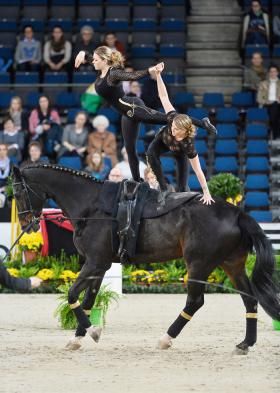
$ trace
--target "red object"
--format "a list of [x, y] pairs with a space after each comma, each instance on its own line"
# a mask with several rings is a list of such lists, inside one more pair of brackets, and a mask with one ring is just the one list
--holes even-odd
[[[58, 226], [67, 230], [73, 232], [73, 227], [70, 221], [68, 220], [64, 220], [65, 217], [60, 209], [43, 209], [42, 216], [47, 219], [47, 221], [51, 221]], [[40, 221], [40, 226], [43, 239], [43, 246], [41, 252], [42, 256], [47, 256], [49, 251], [49, 242], [46, 224], [45, 220], [41, 220], [43, 221]]]

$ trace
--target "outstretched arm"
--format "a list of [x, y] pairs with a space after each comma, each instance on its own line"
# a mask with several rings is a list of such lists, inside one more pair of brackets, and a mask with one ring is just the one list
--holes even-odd
[[201, 201], [205, 204], [210, 205], [210, 204], [215, 201], [213, 200], [209, 191], [206, 179], [201, 167], [198, 155], [197, 154], [194, 158], [189, 160], [194, 171], [197, 177], [203, 191], [203, 197], [199, 200]]
[[171, 103], [169, 99], [167, 90], [162, 78], [161, 73], [163, 69], [163, 64], [162, 66], [156, 67], [156, 72], [157, 82], [158, 94], [166, 114], [167, 113], [171, 111], [174, 111], [175, 109]]

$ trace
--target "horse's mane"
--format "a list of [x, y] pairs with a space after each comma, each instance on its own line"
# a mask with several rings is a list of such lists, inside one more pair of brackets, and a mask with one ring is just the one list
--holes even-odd
[[21, 170], [22, 172], [29, 169], [50, 169], [58, 172], [62, 172], [76, 176], [81, 178], [81, 177], [85, 179], [90, 180], [96, 183], [103, 183], [105, 182], [94, 177], [83, 171], [81, 171], [65, 167], [55, 164], [46, 164], [40, 163], [42, 164], [32, 164], [25, 167]]

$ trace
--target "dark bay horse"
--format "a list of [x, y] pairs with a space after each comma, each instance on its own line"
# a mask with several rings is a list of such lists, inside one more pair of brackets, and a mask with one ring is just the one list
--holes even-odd
[[[247, 353], [249, 347], [255, 345], [257, 332], [257, 306], [258, 302], [273, 319], [280, 320], [280, 304], [276, 287], [272, 279], [275, 263], [271, 245], [260, 227], [255, 220], [238, 208], [217, 198], [215, 203], [208, 207], [195, 199], [176, 208], [167, 214], [157, 218], [141, 220], [138, 242], [137, 254], [131, 263], [150, 262], [164, 262], [175, 258], [184, 257], [189, 275], [187, 300], [184, 308], [159, 342], [159, 348], [167, 349], [199, 308], [203, 306], [205, 285], [198, 281], [206, 281], [211, 272], [219, 265], [223, 268], [241, 294], [246, 310], [246, 334], [244, 340], [236, 348], [241, 353]], [[76, 349], [81, 346], [80, 341], [87, 333], [97, 342], [100, 336], [101, 331], [90, 323], [88, 316], [105, 273], [116, 259], [111, 249], [111, 219], [99, 209], [98, 201], [103, 183], [84, 173], [53, 165], [43, 164], [26, 167], [21, 171], [17, 168], [13, 168], [13, 187], [22, 228], [30, 224], [34, 218], [40, 216], [44, 201], [48, 198], [54, 199], [67, 216], [73, 219], [74, 233], [74, 243], [85, 262], [78, 277], [70, 289], [68, 299], [69, 303], [78, 321], [78, 327], [75, 336], [68, 344], [69, 349]], [[254, 247], [257, 257], [251, 281], [247, 276], [245, 270], [245, 262], [248, 254]], [[82, 290], [86, 290], [82, 305], [77, 301]], [[78, 221], [74, 218], [85, 218]]]

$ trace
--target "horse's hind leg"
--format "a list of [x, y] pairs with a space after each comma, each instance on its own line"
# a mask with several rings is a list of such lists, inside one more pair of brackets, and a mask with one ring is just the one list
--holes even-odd
[[241, 296], [246, 309], [246, 332], [245, 339], [241, 343], [236, 346], [236, 353], [241, 354], [247, 354], [249, 347], [255, 345], [257, 338], [257, 307], [258, 303], [256, 298], [255, 298], [252, 290], [250, 281], [247, 275], [246, 276], [245, 265], [247, 255], [233, 261], [222, 264], [223, 268], [228, 275], [232, 281], [235, 287], [240, 291], [245, 292]]

